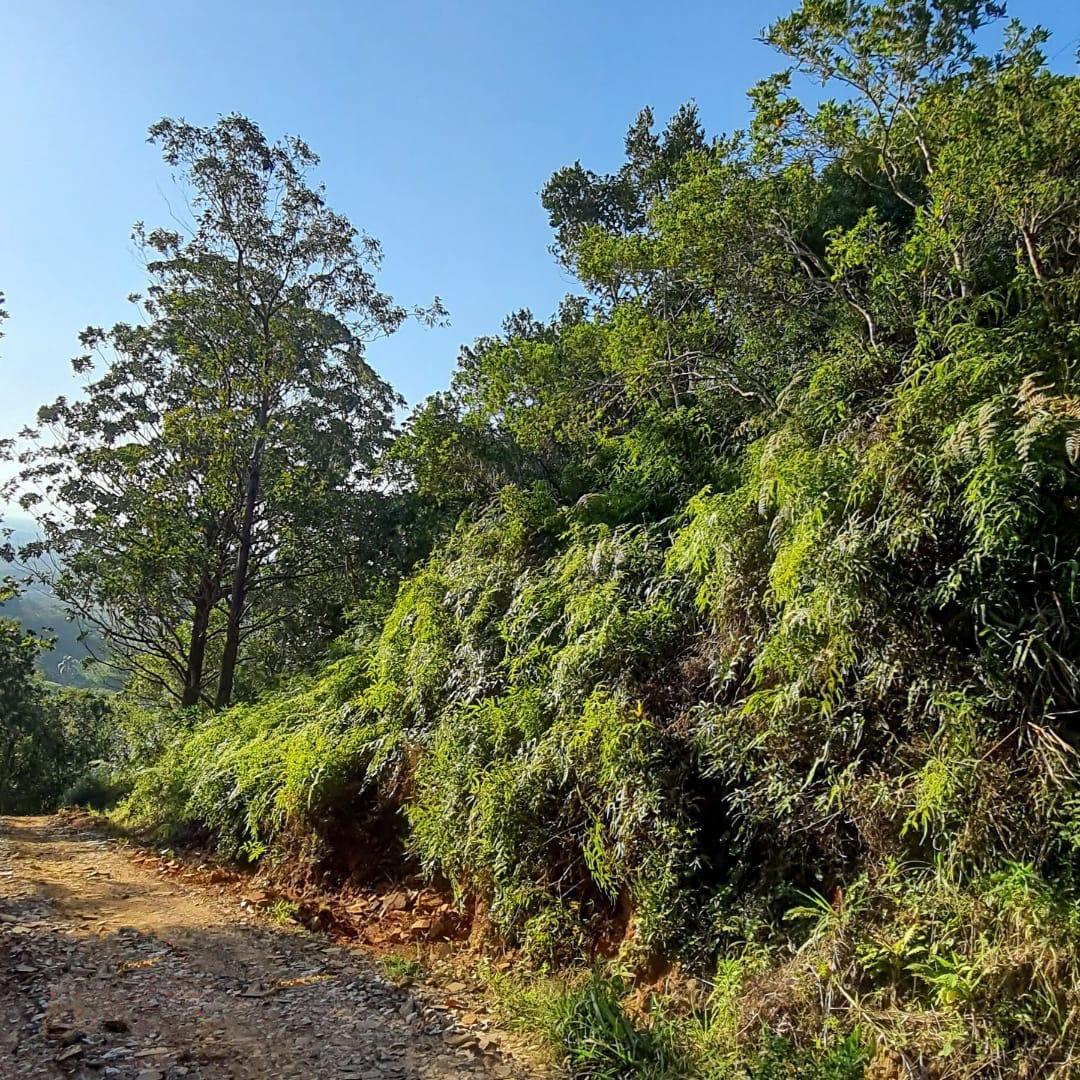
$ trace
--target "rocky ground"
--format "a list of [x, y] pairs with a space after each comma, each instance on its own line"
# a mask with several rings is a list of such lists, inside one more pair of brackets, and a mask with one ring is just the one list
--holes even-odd
[[158, 872], [147, 856], [95, 831], [86, 818], [0, 818], [0, 1078], [89, 1077], [148, 1080], [183, 1078], [306, 1078], [392, 1080], [451, 1077], [527, 1078], [540, 1075], [539, 1068], [513, 1056], [511, 1042], [473, 1012], [457, 1010], [436, 994], [392, 984], [372, 958], [295, 926], [277, 926], [230, 890]]

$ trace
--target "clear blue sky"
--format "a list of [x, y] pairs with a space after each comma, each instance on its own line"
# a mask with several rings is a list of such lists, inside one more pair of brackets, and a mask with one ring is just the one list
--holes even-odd
[[[0, 32], [0, 125], [4, 155], [0, 178], [0, 287], [12, 317], [0, 346], [0, 436], [31, 420], [38, 405], [76, 387], [68, 366], [81, 327], [133, 317], [124, 297], [144, 284], [128, 239], [132, 222], [168, 223], [169, 173], [144, 138], [147, 126], [163, 114], [209, 124], [220, 112], [243, 111], [272, 135], [299, 133], [320, 155], [331, 204], [382, 241], [387, 252], [382, 284], [403, 302], [425, 302], [439, 293], [451, 313], [451, 328], [432, 331], [411, 328], [372, 350], [374, 365], [412, 402], [445, 385], [460, 343], [497, 329], [505, 313], [525, 305], [546, 316], [571, 285], [546, 252], [551, 238], [537, 194], [551, 171], [578, 158], [597, 170], [619, 165], [624, 131], [640, 107], [651, 104], [662, 121], [683, 101], [695, 98], [710, 136], [746, 122], [746, 88], [780, 63], [754, 36], [791, 2], [732, 3], [727, 0], [503, 2], [472, 0], [468, 3], [226, 0], [150, 4], [131, 0], [6, 0]], [[1054, 30], [1055, 67], [1069, 68], [1080, 28], [1077, 0], [1013, 0], [1009, 13]]]

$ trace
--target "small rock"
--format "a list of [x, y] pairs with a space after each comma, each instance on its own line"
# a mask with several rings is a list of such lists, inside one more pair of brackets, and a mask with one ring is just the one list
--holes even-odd
[[449, 1047], [456, 1049], [468, 1047], [477, 1043], [476, 1036], [468, 1032], [451, 1032], [444, 1036], [444, 1040]]

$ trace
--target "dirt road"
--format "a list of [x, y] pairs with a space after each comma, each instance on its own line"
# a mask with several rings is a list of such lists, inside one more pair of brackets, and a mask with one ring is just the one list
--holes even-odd
[[305, 1078], [393, 1080], [452, 1077], [524, 1078], [530, 1074], [485, 1033], [463, 1030], [448, 1011], [386, 981], [373, 961], [315, 935], [252, 918], [211, 890], [158, 876], [79, 820], [57, 818], [0, 818], [0, 1078], [83, 1077], [153, 1080], [180, 1078]]

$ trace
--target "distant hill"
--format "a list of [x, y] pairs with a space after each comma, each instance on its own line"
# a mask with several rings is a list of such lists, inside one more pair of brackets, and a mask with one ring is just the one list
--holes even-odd
[[[0, 616], [15, 619], [25, 629], [45, 638], [55, 639], [54, 647], [40, 654], [38, 666], [47, 680], [63, 685], [82, 687], [107, 685], [109, 680], [84, 667], [83, 661], [95, 654], [102, 655], [100, 636], [92, 633], [84, 640], [80, 640], [81, 629], [77, 623], [69, 619], [63, 605], [46, 587], [35, 585], [27, 588], [17, 596], [0, 604]], [[37, 534], [33, 521], [11, 516], [0, 517], [0, 528], [11, 530], [10, 541], [16, 547], [34, 540]], [[0, 577], [12, 570], [0, 564]]]

